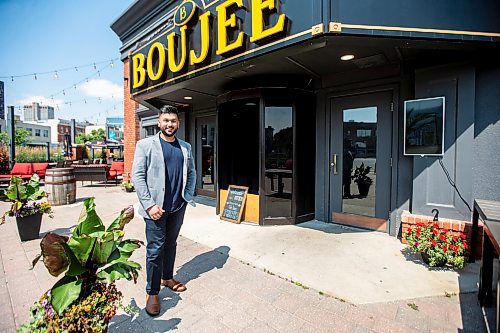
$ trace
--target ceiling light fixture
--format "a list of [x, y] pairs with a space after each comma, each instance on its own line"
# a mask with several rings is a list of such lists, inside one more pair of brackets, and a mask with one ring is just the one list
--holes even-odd
[[187, 100], [191, 100], [194, 99], [190, 96], [185, 96], [184, 99]]
[[339, 58], [343, 61], [348, 61], [354, 59], [354, 55], [350, 54], [347, 54], [342, 56]]

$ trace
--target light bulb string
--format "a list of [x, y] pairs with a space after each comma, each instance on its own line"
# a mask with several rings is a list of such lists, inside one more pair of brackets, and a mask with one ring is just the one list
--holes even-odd
[[114, 58], [114, 59], [95, 62], [89, 64], [74, 66], [46, 71], [35, 71], [31, 73], [27, 74], [15, 75], [6, 75], [0, 76], [0, 79], [10, 79], [26, 77], [34, 77], [36, 81], [40, 75], [53, 74], [67, 71], [72, 70], [77, 71], [84, 68], [90, 67], [94, 67], [96, 70], [96, 66], [101, 64], [106, 63], [111, 67], [114, 67], [114, 62], [119, 60], [119, 58]]
[[67, 87], [55, 93], [47, 95], [52, 99], [56, 96], [63, 94], [64, 95], [68, 92], [73, 88], [75, 89], [83, 83], [96, 76], [96, 75], [100, 76], [101, 73], [108, 68], [112, 68], [113, 67], [111, 63], [108, 64], [102, 67], [94, 73], [75, 83], [74, 83]]

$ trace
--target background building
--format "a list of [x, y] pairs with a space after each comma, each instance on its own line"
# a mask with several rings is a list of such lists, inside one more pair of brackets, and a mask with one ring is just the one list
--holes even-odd
[[43, 125], [38, 123], [18, 121], [15, 124], [15, 128], [24, 128], [30, 133], [30, 137], [28, 139], [30, 145], [46, 145], [51, 143], [51, 130], [50, 126]]
[[122, 140], [124, 136], [124, 117], [115, 116], [113, 117], [107, 117], [106, 120], [106, 128], [105, 130], [107, 139], [120, 140]]
[[30, 105], [25, 105], [24, 108], [24, 121], [41, 121], [45, 120], [54, 119], [54, 108], [50, 106], [41, 105], [38, 103], [34, 102]]

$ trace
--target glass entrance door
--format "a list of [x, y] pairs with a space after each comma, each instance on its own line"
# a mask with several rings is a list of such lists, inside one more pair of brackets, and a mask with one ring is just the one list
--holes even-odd
[[331, 99], [331, 136], [330, 149], [331, 155], [330, 180], [330, 199], [331, 217], [333, 222], [371, 229], [386, 231], [390, 207], [391, 174], [392, 120], [390, 109], [392, 93], [386, 92]]
[[197, 173], [197, 193], [203, 195], [212, 197], [216, 196], [215, 187], [216, 182], [215, 177], [214, 163], [215, 149], [215, 137], [216, 121], [215, 116], [208, 116], [206, 117], [199, 117], [196, 119], [197, 125], [196, 137], [197, 149], [197, 163], [196, 167]]

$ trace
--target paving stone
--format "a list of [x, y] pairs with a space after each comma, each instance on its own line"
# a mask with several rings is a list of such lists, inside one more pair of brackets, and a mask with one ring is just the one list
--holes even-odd
[[221, 317], [221, 322], [234, 332], [240, 332], [246, 327], [250, 325], [255, 319], [255, 318], [249, 315], [242, 310], [237, 308], [235, 310], [234, 308], [226, 313]]
[[399, 307], [396, 317], [396, 321], [400, 322], [409, 327], [422, 332], [428, 331], [428, 318], [424, 315], [420, 314], [419, 312], [408, 307], [409, 308]]
[[143, 328], [138, 322], [134, 321], [130, 321], [126, 320], [128, 321], [123, 321], [119, 323], [111, 323], [108, 328], [107, 332], [111, 333], [115, 333], [130, 332], [135, 333], [143, 331]]
[[206, 317], [208, 318], [204, 318], [193, 325], [190, 329], [191, 332], [216, 333], [229, 333], [233, 332], [232, 330], [219, 321], [212, 318]]
[[263, 322], [258, 320], [255, 320], [242, 330], [244, 331], [242, 332], [249, 333], [274, 333], [278, 332], [267, 324]]
[[295, 296], [288, 293], [282, 292], [278, 297], [272, 304], [274, 306], [290, 313], [294, 313], [298, 309], [304, 305], [303, 301], [298, 298]]

